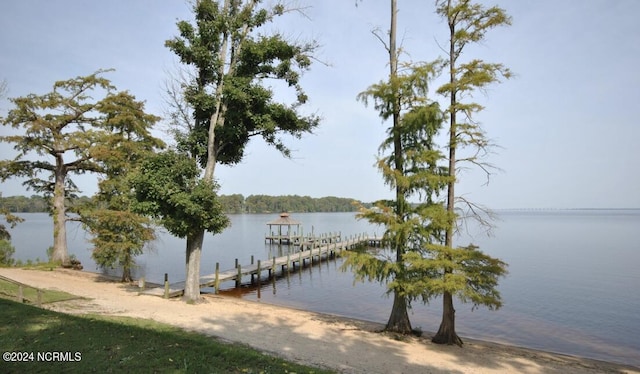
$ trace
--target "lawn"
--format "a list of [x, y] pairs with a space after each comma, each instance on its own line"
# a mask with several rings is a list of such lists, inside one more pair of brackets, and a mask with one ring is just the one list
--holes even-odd
[[[45, 303], [68, 300], [74, 299], [78, 299], [79, 297], [65, 292], [52, 290], [41, 290], [41, 302]], [[19, 284], [0, 279], [0, 297], [15, 300], [18, 293]], [[24, 286], [23, 289], [23, 298], [26, 303], [32, 304], [36, 304], [37, 300], [37, 289], [32, 287]]]
[[270, 356], [242, 345], [223, 343], [214, 338], [195, 333], [186, 332], [177, 328], [148, 320], [94, 315], [76, 316], [58, 313], [0, 298], [0, 352], [14, 352], [13, 359], [20, 358], [26, 362], [12, 362], [0, 361], [0, 373], [121, 373], [328, 373], [328, 371], [303, 366]]

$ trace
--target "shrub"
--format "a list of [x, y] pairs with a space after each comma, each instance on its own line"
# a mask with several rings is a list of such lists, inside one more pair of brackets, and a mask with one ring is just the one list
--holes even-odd
[[15, 261], [12, 256], [15, 252], [15, 249], [8, 240], [2, 239], [0, 242], [0, 265], [10, 266], [14, 265]]

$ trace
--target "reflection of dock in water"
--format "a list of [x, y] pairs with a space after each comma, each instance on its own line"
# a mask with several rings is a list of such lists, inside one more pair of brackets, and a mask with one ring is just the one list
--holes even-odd
[[[297, 267], [304, 267], [307, 262], [310, 264], [341, 255], [343, 251], [362, 246], [376, 246], [381, 244], [381, 239], [375, 237], [371, 238], [363, 234], [344, 240], [338, 237], [334, 240], [325, 242], [318, 240], [310, 242], [305, 246], [301, 246], [298, 251], [263, 261], [253, 261], [253, 256], [250, 264], [242, 265], [236, 260], [235, 268], [219, 271], [219, 263], [216, 263], [216, 270], [214, 274], [207, 275], [200, 278], [200, 288], [213, 287], [217, 293], [220, 288], [220, 284], [229, 281], [235, 281], [236, 288], [241, 286], [243, 276], [251, 276], [252, 282], [256, 275], [259, 279], [264, 271], [268, 272], [269, 276], [275, 275], [277, 270], [281, 268], [281, 273], [293, 270]], [[142, 294], [169, 297], [179, 296], [184, 293], [185, 281], [170, 284], [165, 273], [165, 288], [152, 288], [139, 293]]]

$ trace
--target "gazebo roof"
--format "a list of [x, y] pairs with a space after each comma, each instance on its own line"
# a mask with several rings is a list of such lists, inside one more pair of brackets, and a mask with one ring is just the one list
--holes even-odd
[[281, 213], [279, 218], [275, 220], [268, 222], [267, 221], [267, 225], [282, 225], [280, 226], [287, 225], [299, 225], [302, 223], [300, 222], [295, 220], [291, 218], [290, 218], [288, 213]]

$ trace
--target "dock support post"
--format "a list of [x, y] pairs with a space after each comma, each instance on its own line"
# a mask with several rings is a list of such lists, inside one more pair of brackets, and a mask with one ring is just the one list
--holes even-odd
[[251, 255], [251, 265], [255, 264], [254, 263], [254, 255]]
[[300, 251], [299, 254], [299, 264], [300, 268], [303, 268], [304, 267], [304, 263], [302, 257], [302, 251]]
[[290, 254], [291, 253], [287, 252], [287, 265], [286, 263], [287, 269], [287, 273], [291, 272], [290, 271], [290, 265], [291, 263], [290, 258]]
[[239, 265], [236, 265], [237, 273], [235, 285], [236, 288], [239, 288], [241, 284], [241, 280], [242, 274], [241, 269], [241, 265], [237, 264]]
[[219, 292], [219, 269], [220, 267], [219, 262], [216, 262], [215, 271], [215, 277], [214, 286], [215, 294], [218, 294]]
[[[277, 257], [273, 256], [272, 261], [272, 266], [270, 272], [270, 275], [273, 275], [275, 278], [276, 266], [276, 258]], [[271, 272], [272, 272], [274, 273], [271, 274]]]
[[164, 298], [167, 299], [169, 298], [169, 292], [170, 288], [169, 287], [168, 275], [166, 272], [164, 275]]
[[260, 284], [261, 268], [261, 260], [258, 260], [257, 263], [257, 274], [258, 288]]

